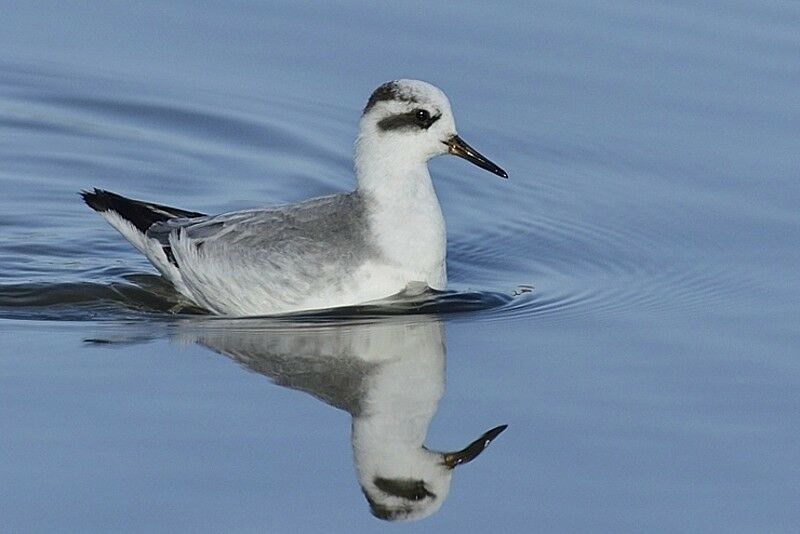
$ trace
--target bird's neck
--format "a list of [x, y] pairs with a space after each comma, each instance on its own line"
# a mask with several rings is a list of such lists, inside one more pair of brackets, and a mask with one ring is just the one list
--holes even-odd
[[403, 272], [407, 283], [422, 282], [435, 289], [444, 289], [446, 282], [445, 258], [446, 252], [446, 233], [443, 216], [425, 161], [410, 162], [396, 154], [387, 154], [381, 158], [356, 158], [356, 169], [359, 193], [365, 200], [373, 237], [384, 258]]
[[444, 329], [440, 323], [425, 323], [420, 325], [404, 325], [401, 331], [390, 337], [372, 339], [372, 349], [391, 360], [381, 364], [365, 383], [364, 394], [360, 401], [361, 411], [353, 416], [351, 437], [355, 456], [357, 470], [362, 473], [376, 472], [413, 471], [413, 465], [419, 463], [426, 454], [423, 445], [430, 424], [444, 391], [445, 350], [443, 341]]
[[423, 158], [411, 157], [400, 147], [393, 147], [359, 140], [356, 147], [355, 168], [359, 192], [376, 203], [380, 207], [390, 206], [400, 208], [406, 207], [419, 209], [435, 205], [438, 209], [438, 203], [426, 162]]

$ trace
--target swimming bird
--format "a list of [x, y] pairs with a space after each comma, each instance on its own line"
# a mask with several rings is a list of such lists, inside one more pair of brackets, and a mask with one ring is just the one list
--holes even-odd
[[387, 298], [412, 288], [446, 288], [446, 226], [427, 166], [428, 159], [445, 154], [458, 156], [505, 179], [508, 174], [473, 148], [458, 136], [449, 100], [439, 88], [419, 80], [398, 80], [385, 83], [372, 93], [362, 113], [355, 148], [356, 190], [322, 197], [295, 204], [225, 213], [215, 216], [132, 199], [99, 189], [81, 192], [84, 200], [137, 248], [178, 291], [199, 306], [217, 314], [233, 316], [267, 315], [354, 305]]

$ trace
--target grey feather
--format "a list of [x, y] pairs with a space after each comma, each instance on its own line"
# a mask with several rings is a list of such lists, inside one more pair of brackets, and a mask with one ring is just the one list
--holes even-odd
[[[346, 274], [379, 254], [368, 237], [369, 222], [366, 203], [358, 191], [313, 199], [298, 204], [194, 218], [177, 218], [157, 223], [149, 228], [146, 235], [171, 248], [181, 272], [193, 271], [190, 280], [196, 280], [193, 291], [200, 303], [215, 311], [225, 311], [225, 298], [240, 298], [230, 284], [253, 288], [253, 299], [267, 298], [276, 302], [291, 303], [301, 295], [312, 294], [324, 288], [338, 285], [347, 280]], [[187, 261], [188, 249], [203, 261]]]

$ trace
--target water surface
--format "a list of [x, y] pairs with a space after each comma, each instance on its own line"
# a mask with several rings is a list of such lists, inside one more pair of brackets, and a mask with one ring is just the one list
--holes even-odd
[[[697, 3], [565, 2], [376, 5], [354, 2], [332, 4], [103, 2], [0, 3], [0, 429], [0, 529], [15, 531], [372, 531], [388, 527], [370, 515], [351, 441], [355, 398], [374, 406], [414, 405], [406, 422], [431, 450], [456, 450], [497, 424], [510, 426], [475, 462], [457, 468], [434, 513], [401, 529], [439, 532], [479, 530], [565, 532], [794, 531], [797, 523], [800, 412], [799, 309], [800, 101], [800, 8], [793, 2], [712, 2]], [[426, 79], [449, 93], [462, 137], [510, 172], [506, 182], [450, 157], [430, 163], [448, 227], [449, 292], [387, 307], [238, 322], [215, 319], [185, 305], [124, 240], [79, 201], [78, 190], [93, 187], [207, 213], [297, 200], [352, 188], [351, 153], [360, 111], [374, 86], [398, 76]], [[386, 466], [402, 462], [386, 453]]]

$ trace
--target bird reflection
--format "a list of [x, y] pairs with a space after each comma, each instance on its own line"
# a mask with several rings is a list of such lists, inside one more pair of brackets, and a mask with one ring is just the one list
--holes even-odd
[[451, 452], [434, 451], [424, 446], [428, 428], [444, 391], [445, 349], [442, 323], [435, 319], [418, 317], [413, 320], [393, 319], [367, 324], [287, 326], [246, 321], [209, 321], [201, 328], [182, 329], [182, 337], [187, 341], [194, 341], [239, 362], [248, 368], [269, 378], [276, 384], [308, 393], [328, 404], [346, 411], [352, 416], [351, 440], [357, 477], [373, 515], [384, 520], [412, 520], [427, 517], [438, 510], [448, 495], [454, 468], [477, 457], [493, 439], [505, 429], [505, 425], [491, 429], [462, 450]]

